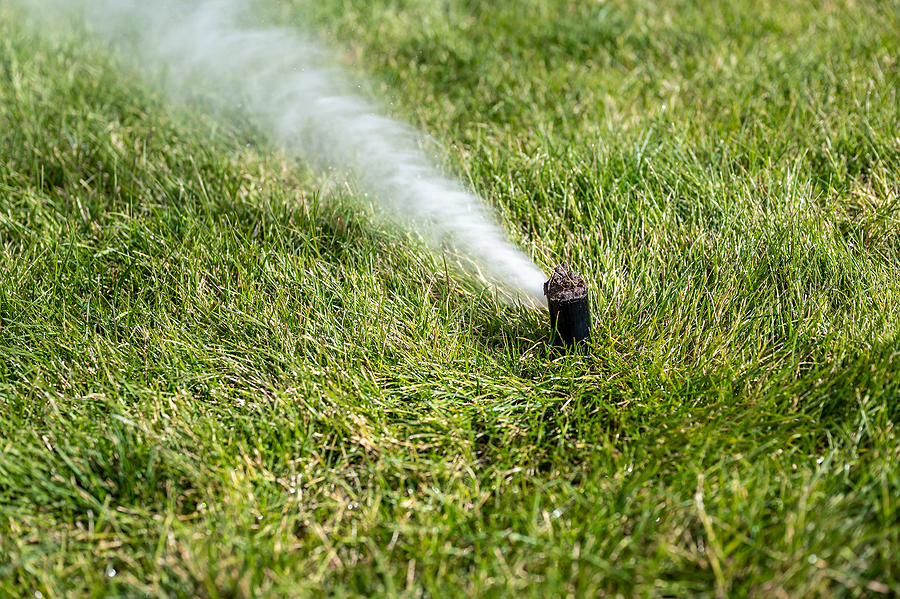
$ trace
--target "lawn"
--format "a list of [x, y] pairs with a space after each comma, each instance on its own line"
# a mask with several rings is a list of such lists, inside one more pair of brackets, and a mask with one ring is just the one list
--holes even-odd
[[123, 45], [109, 45], [74, 21], [0, 1], [0, 597], [78, 597], [870, 597], [900, 595], [900, 382], [900, 5], [895, 1], [750, 2], [499, 0], [494, 2], [369, 0], [262, 0], [253, 5], [255, 28], [294, 27], [310, 37], [380, 111], [431, 136], [443, 168], [483, 198], [514, 242], [546, 272], [565, 259], [592, 285], [593, 340], [576, 352], [552, 348], [547, 311], [515, 305], [424, 242], [427, 233], [384, 218], [357, 180], [312, 154], [295, 151], [213, 94], [175, 94]]

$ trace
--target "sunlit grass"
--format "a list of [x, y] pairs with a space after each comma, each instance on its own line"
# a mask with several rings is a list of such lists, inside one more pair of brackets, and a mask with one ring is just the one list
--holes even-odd
[[37, 34], [12, 7], [0, 11], [0, 595], [74, 597], [535, 596], [866, 596], [898, 594], [900, 469], [894, 422], [900, 414], [898, 227], [900, 180], [897, 19], [896, 3], [695, 4], [524, 2], [519, 3], [267, 2], [268, 22], [304, 24], [368, 85], [372, 100], [435, 137], [451, 169], [494, 206], [513, 238], [545, 268], [566, 259], [593, 284], [594, 339], [586, 352], [562, 355], [550, 348], [547, 315], [506, 305], [417, 244], [415, 235], [387, 227], [337, 174], [312, 167], [203, 105], [175, 104], [141, 78], [131, 63], [77, 33]]

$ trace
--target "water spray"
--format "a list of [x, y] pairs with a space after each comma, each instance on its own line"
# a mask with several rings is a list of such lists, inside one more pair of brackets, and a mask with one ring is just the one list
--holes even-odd
[[545, 274], [520, 250], [512, 244], [488, 207], [458, 181], [442, 174], [422, 149], [423, 136], [404, 123], [379, 115], [380, 109], [351, 92], [350, 78], [327, 58], [329, 54], [302, 37], [295, 28], [249, 27], [253, 3], [241, 0], [172, 0], [148, 3], [141, 0], [31, 0], [30, 6], [43, 15], [47, 7], [85, 16], [87, 29], [134, 53], [151, 72], [164, 73], [168, 90], [175, 95], [210, 94], [241, 109], [265, 132], [292, 150], [335, 168], [354, 172], [363, 190], [376, 201], [382, 213], [408, 224], [436, 251], [458, 256], [457, 264], [472, 273], [484, 273], [484, 279], [500, 288], [502, 297], [510, 297], [527, 305], [544, 305], [541, 287]]
[[169, 0], [151, 4], [138, 0], [31, 0], [30, 7], [44, 16], [48, 7], [84, 15], [89, 30], [134, 51], [149, 70], [165, 73], [169, 91], [178, 96], [210, 92], [253, 118], [270, 136], [281, 141], [287, 148], [355, 173], [364, 189], [375, 197], [386, 213], [410, 222], [434, 250], [454, 252], [508, 296], [530, 306], [547, 304], [555, 343], [569, 345], [589, 339], [590, 320], [588, 290], [584, 280], [562, 263], [545, 284], [543, 272], [511, 242], [484, 203], [455, 180], [443, 175], [421, 150], [422, 136], [406, 125], [378, 114], [379, 109], [347, 90], [349, 77], [327, 60], [325, 52], [302, 38], [295, 29], [241, 27], [251, 3], [240, 0]]

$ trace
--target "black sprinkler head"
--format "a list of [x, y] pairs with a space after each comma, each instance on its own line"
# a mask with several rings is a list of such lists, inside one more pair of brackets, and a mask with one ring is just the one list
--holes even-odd
[[550, 278], [544, 285], [544, 294], [547, 298], [554, 344], [571, 346], [578, 342], [590, 340], [590, 309], [588, 288], [583, 278], [569, 269], [568, 265], [564, 262], [555, 268]]

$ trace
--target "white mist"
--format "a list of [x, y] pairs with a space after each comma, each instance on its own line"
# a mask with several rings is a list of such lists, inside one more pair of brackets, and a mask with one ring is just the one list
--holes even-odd
[[136, 48], [140, 59], [154, 69], [167, 73], [167, 83], [177, 92], [207, 92], [241, 107], [257, 122], [288, 147], [327, 162], [330, 166], [352, 169], [362, 185], [386, 210], [410, 221], [436, 251], [446, 246], [465, 257], [502, 287], [529, 303], [545, 304], [542, 287], [545, 275], [531, 260], [507, 240], [507, 236], [478, 197], [466, 191], [460, 183], [443, 176], [419, 148], [420, 135], [404, 124], [377, 114], [378, 110], [360, 97], [346, 93], [347, 79], [338, 68], [327, 65], [319, 49], [301, 39], [295, 30], [240, 27], [240, 20], [248, 15], [246, 3], [239, 0], [218, 0], [151, 2], [132, 0], [87, 1], [39, 0], [31, 6], [46, 4], [83, 13], [91, 30], [110, 39], [128, 40], [125, 46]]

